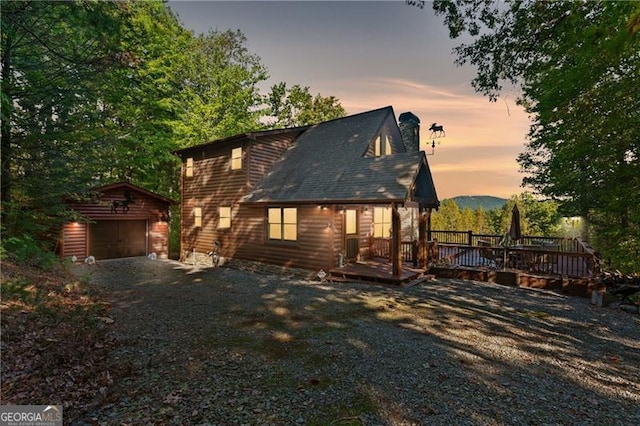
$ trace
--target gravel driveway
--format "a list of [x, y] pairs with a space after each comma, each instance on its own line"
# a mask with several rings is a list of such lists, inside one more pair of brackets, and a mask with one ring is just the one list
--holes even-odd
[[376, 285], [313, 282], [283, 276], [252, 273], [229, 268], [197, 269], [174, 262], [134, 258], [84, 266], [78, 271], [109, 292], [112, 305], [112, 329], [117, 342], [113, 357], [113, 386], [103, 395], [99, 410], [86, 414], [85, 421], [96, 424], [341, 425], [485, 425], [561, 424], [640, 425], [640, 317], [610, 308], [595, 308], [587, 300], [485, 283], [444, 279], [429, 281], [406, 290]]

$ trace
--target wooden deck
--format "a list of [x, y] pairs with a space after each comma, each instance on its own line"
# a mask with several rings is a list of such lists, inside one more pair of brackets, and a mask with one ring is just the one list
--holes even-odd
[[[509, 248], [507, 254], [507, 264], [503, 266], [504, 249], [495, 247], [483, 248], [474, 246], [442, 244], [439, 247], [439, 259], [446, 259], [451, 266], [479, 267], [483, 266], [496, 269], [514, 269], [551, 275], [558, 275], [578, 278], [583, 277], [591, 277], [593, 273], [593, 256], [585, 253], [571, 253], [538, 249], [516, 248]], [[486, 252], [492, 253], [488, 258]]]
[[405, 287], [412, 285], [413, 281], [421, 279], [424, 275], [425, 271], [420, 269], [411, 268], [403, 264], [402, 272], [402, 276], [392, 276], [392, 265], [385, 259], [373, 259], [365, 262], [350, 263], [341, 268], [334, 268], [329, 271], [329, 279], [336, 281], [349, 281], [370, 282], [397, 285]]

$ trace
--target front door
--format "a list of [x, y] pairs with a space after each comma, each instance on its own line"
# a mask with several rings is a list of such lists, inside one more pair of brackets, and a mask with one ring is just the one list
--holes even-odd
[[355, 209], [345, 209], [344, 226], [344, 245], [345, 261], [351, 261], [356, 260], [359, 252], [358, 216], [358, 211]]

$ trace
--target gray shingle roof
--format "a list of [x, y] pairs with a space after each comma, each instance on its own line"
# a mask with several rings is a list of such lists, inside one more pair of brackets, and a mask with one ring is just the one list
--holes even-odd
[[[379, 157], [363, 157], [370, 143], [377, 135], [389, 114], [393, 115], [393, 109], [389, 107], [379, 109], [322, 123], [312, 126], [302, 134], [274, 167], [253, 189], [242, 201], [254, 203], [316, 203], [397, 202], [404, 202], [408, 197], [412, 184], [417, 178], [423, 164], [427, 167], [423, 152], [403, 153]], [[429, 185], [433, 189], [433, 184], [430, 180]], [[433, 198], [437, 201], [433, 190]]]

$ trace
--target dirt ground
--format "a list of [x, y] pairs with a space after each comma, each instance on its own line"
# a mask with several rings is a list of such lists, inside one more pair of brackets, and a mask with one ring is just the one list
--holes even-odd
[[408, 289], [362, 284], [310, 282], [279, 275], [264, 275], [227, 268], [199, 269], [173, 262], [134, 258], [78, 266], [75, 272], [106, 292], [111, 304], [111, 332], [116, 342], [107, 373], [114, 383], [103, 391], [96, 409], [85, 413], [67, 412], [76, 424], [274, 424], [359, 425], [484, 424], [640, 424], [640, 317], [617, 310], [593, 307], [587, 300], [543, 292], [458, 280], [434, 280]]

